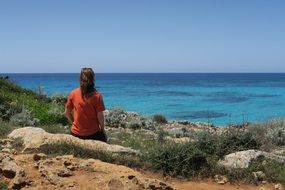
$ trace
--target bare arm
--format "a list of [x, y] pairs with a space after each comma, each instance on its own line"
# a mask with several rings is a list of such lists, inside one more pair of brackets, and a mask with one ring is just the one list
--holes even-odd
[[69, 122], [72, 124], [74, 120], [72, 113], [72, 110], [65, 109], [65, 115]]
[[105, 125], [104, 119], [104, 115], [103, 112], [97, 112], [97, 116], [99, 124], [100, 129], [103, 131], [104, 131]]

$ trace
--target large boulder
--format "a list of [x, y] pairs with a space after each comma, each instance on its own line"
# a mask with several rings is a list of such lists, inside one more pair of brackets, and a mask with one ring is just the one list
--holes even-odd
[[67, 143], [80, 146], [81, 147], [87, 149], [103, 151], [111, 152], [112, 153], [135, 154], [139, 153], [138, 151], [130, 148], [124, 147], [117, 145], [111, 145], [100, 141], [92, 140], [83, 140], [68, 134], [51, 134], [40, 128], [34, 127], [23, 127], [25, 128], [20, 128], [13, 131], [7, 136], [10, 138], [18, 138], [22, 139], [24, 147], [24, 151], [28, 149], [34, 149], [38, 148], [43, 145], [47, 144], [62, 143]]
[[225, 156], [223, 160], [220, 160], [218, 163], [228, 168], [248, 168], [251, 161], [255, 160], [261, 157], [273, 160], [279, 163], [285, 163], [285, 156], [279, 156], [272, 153], [264, 152], [266, 151], [252, 150], [247, 150], [245, 151], [241, 151], [229, 154]]

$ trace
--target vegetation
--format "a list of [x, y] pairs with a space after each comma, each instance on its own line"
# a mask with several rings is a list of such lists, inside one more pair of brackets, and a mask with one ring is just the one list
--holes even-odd
[[11, 132], [15, 129], [18, 127], [16, 127], [10, 123], [5, 122], [0, 120], [0, 138], [4, 138], [5, 137]]
[[[111, 127], [107, 132], [109, 139], [109, 143], [133, 148], [141, 151], [140, 155], [133, 156], [129, 155], [113, 155], [107, 152], [83, 149], [82, 147], [77, 146], [66, 143], [60, 143], [42, 146], [38, 151], [51, 155], [59, 155], [72, 154], [79, 157], [86, 158], [95, 158], [107, 162], [126, 165], [132, 167], [152, 169], [156, 171], [162, 171], [165, 175], [180, 176], [191, 178], [195, 178], [212, 177], [217, 174], [225, 175], [231, 180], [243, 180], [255, 183], [257, 182], [252, 172], [260, 171], [264, 172], [265, 176], [263, 180], [270, 182], [277, 182], [285, 184], [285, 166], [270, 160], [259, 159], [251, 163], [250, 167], [246, 169], [233, 169], [229, 170], [218, 165], [217, 161], [227, 154], [239, 151], [251, 149], [257, 149], [271, 152], [276, 149], [284, 149], [285, 145], [285, 123], [283, 119], [275, 120], [260, 124], [253, 124], [247, 127], [243, 130], [234, 127], [219, 135], [206, 132], [191, 133], [189, 137], [194, 140], [186, 143], [175, 143], [166, 139], [171, 135], [155, 127], [168, 122], [163, 115], [154, 115], [151, 119], [155, 124], [151, 123], [138, 115], [134, 115], [135, 120], [131, 121], [123, 110], [118, 109], [107, 117], [107, 124]], [[63, 115], [64, 104], [66, 100], [63, 96], [46, 97], [40, 88], [38, 93], [24, 89], [2, 78], [0, 81], [0, 137], [3, 138], [13, 130], [18, 127], [32, 125], [40, 127], [51, 133], [68, 133], [70, 129], [66, 126], [67, 121]], [[16, 140], [14, 146], [20, 147], [21, 141]]]
[[167, 120], [165, 116], [160, 114], [155, 114], [153, 117], [153, 121], [159, 124], [163, 124], [167, 123]]
[[7, 183], [3, 182], [0, 181], [0, 188], [1, 190], [5, 190], [9, 188], [8, 187]]
[[64, 104], [62, 104], [62, 98], [57, 97], [54, 99], [48, 97], [42, 93], [37, 93], [30, 90], [25, 89], [13, 83], [6, 79], [0, 78], [0, 116], [3, 120], [8, 121], [12, 120], [15, 124], [23, 126], [32, 125], [39, 125], [56, 124], [60, 123], [65, 125], [69, 122], [66, 119], [63, 114], [64, 108]]

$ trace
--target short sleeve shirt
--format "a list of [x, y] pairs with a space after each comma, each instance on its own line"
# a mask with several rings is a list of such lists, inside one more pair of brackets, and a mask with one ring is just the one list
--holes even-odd
[[87, 136], [92, 135], [99, 131], [100, 130], [97, 116], [97, 112], [101, 112], [105, 110], [105, 108], [102, 95], [98, 92], [96, 91], [90, 95], [86, 97], [83, 98], [81, 92], [80, 88], [78, 88], [74, 90], [68, 95], [67, 102], [65, 108], [68, 110], [73, 110], [74, 118], [74, 120], [72, 124], [71, 131], [73, 133], [80, 136]]

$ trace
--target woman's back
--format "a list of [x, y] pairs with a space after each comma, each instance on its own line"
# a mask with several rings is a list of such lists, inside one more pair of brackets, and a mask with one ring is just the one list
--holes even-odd
[[74, 120], [72, 124], [71, 131], [73, 133], [80, 136], [85, 136], [92, 135], [99, 131], [100, 129], [97, 116], [97, 112], [101, 112], [105, 110], [105, 108], [101, 94], [99, 92], [95, 91], [87, 96], [83, 97], [80, 88], [76, 88], [78, 89], [73, 90], [68, 97], [66, 108], [70, 110], [74, 110]]

